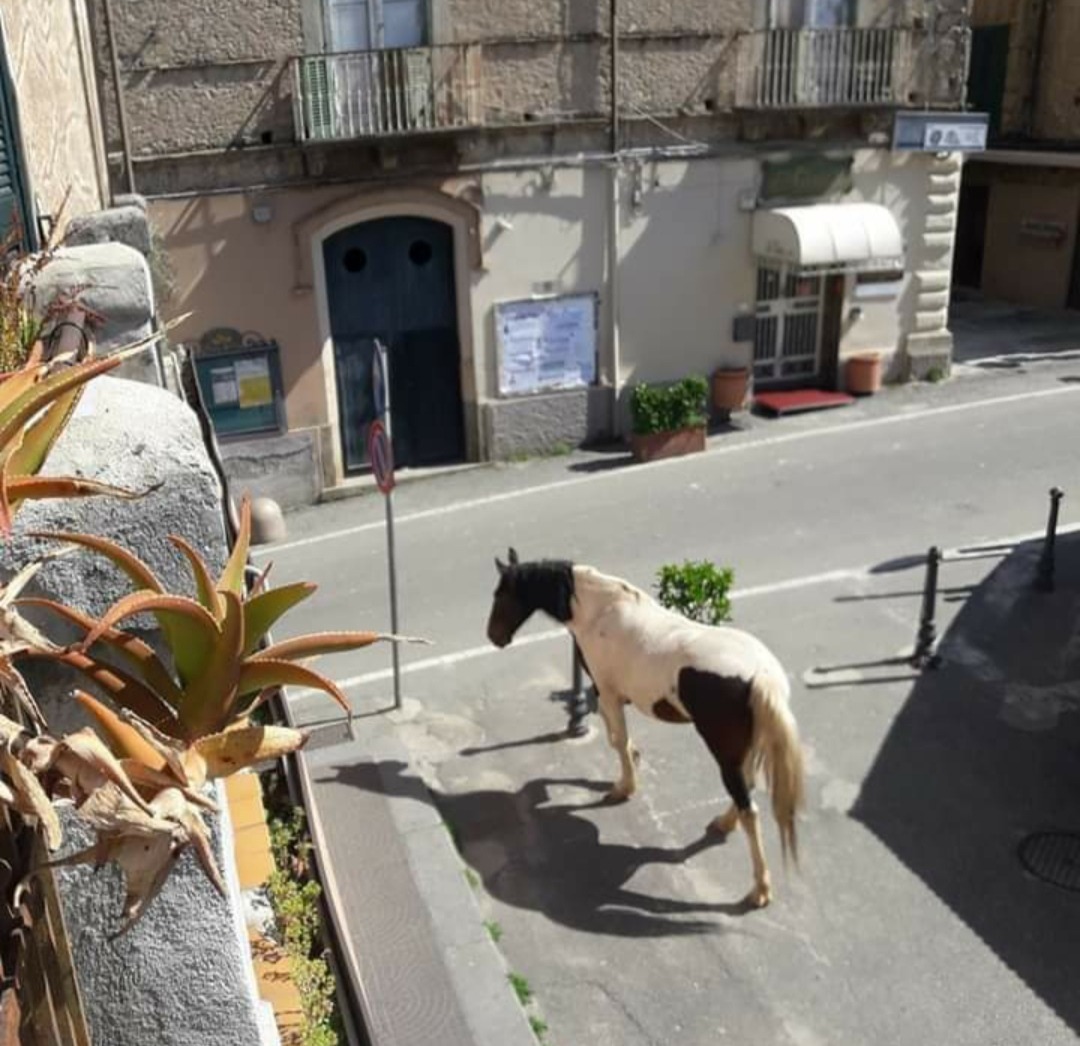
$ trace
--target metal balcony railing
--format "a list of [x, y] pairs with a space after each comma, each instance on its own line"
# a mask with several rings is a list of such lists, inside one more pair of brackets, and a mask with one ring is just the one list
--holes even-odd
[[841, 28], [837, 29], [777, 29], [751, 33], [743, 38], [739, 59], [737, 105], [743, 108], [790, 109], [904, 105], [912, 79], [914, 50], [911, 30], [888, 28]]
[[481, 46], [474, 43], [302, 56], [293, 60], [294, 116], [298, 141], [346, 140], [377, 136], [402, 135], [476, 126], [482, 123], [481, 84]]

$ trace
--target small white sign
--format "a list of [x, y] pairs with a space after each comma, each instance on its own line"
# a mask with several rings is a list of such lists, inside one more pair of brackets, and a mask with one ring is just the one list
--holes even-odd
[[932, 122], [925, 125], [923, 143], [925, 148], [933, 150], [948, 151], [960, 150], [969, 151], [985, 151], [987, 140], [987, 126], [983, 124], [969, 124], [950, 122]]

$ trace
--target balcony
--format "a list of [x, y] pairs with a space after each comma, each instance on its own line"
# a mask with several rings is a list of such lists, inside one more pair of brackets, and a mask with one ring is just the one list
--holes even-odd
[[836, 29], [777, 29], [751, 33], [743, 38], [739, 58], [737, 106], [750, 109], [796, 109], [904, 106], [912, 86], [914, 55], [912, 31], [904, 29], [880, 28], [844, 28]]
[[302, 142], [344, 140], [434, 132], [477, 126], [482, 123], [481, 82], [481, 47], [477, 44], [457, 44], [418, 48], [301, 56], [292, 61], [296, 138]]

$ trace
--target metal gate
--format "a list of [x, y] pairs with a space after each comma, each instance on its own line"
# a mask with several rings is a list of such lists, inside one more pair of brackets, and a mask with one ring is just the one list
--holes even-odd
[[757, 385], [762, 386], [777, 382], [813, 378], [819, 372], [824, 278], [819, 274], [807, 274], [785, 267], [760, 266], [757, 273], [756, 321], [754, 339], [754, 378]]

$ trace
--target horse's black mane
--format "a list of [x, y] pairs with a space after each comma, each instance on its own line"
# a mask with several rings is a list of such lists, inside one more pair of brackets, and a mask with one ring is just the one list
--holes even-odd
[[521, 564], [514, 568], [515, 587], [520, 600], [530, 607], [544, 611], [560, 622], [570, 621], [572, 614], [572, 599], [575, 593], [573, 565], [569, 560], [545, 560]]

